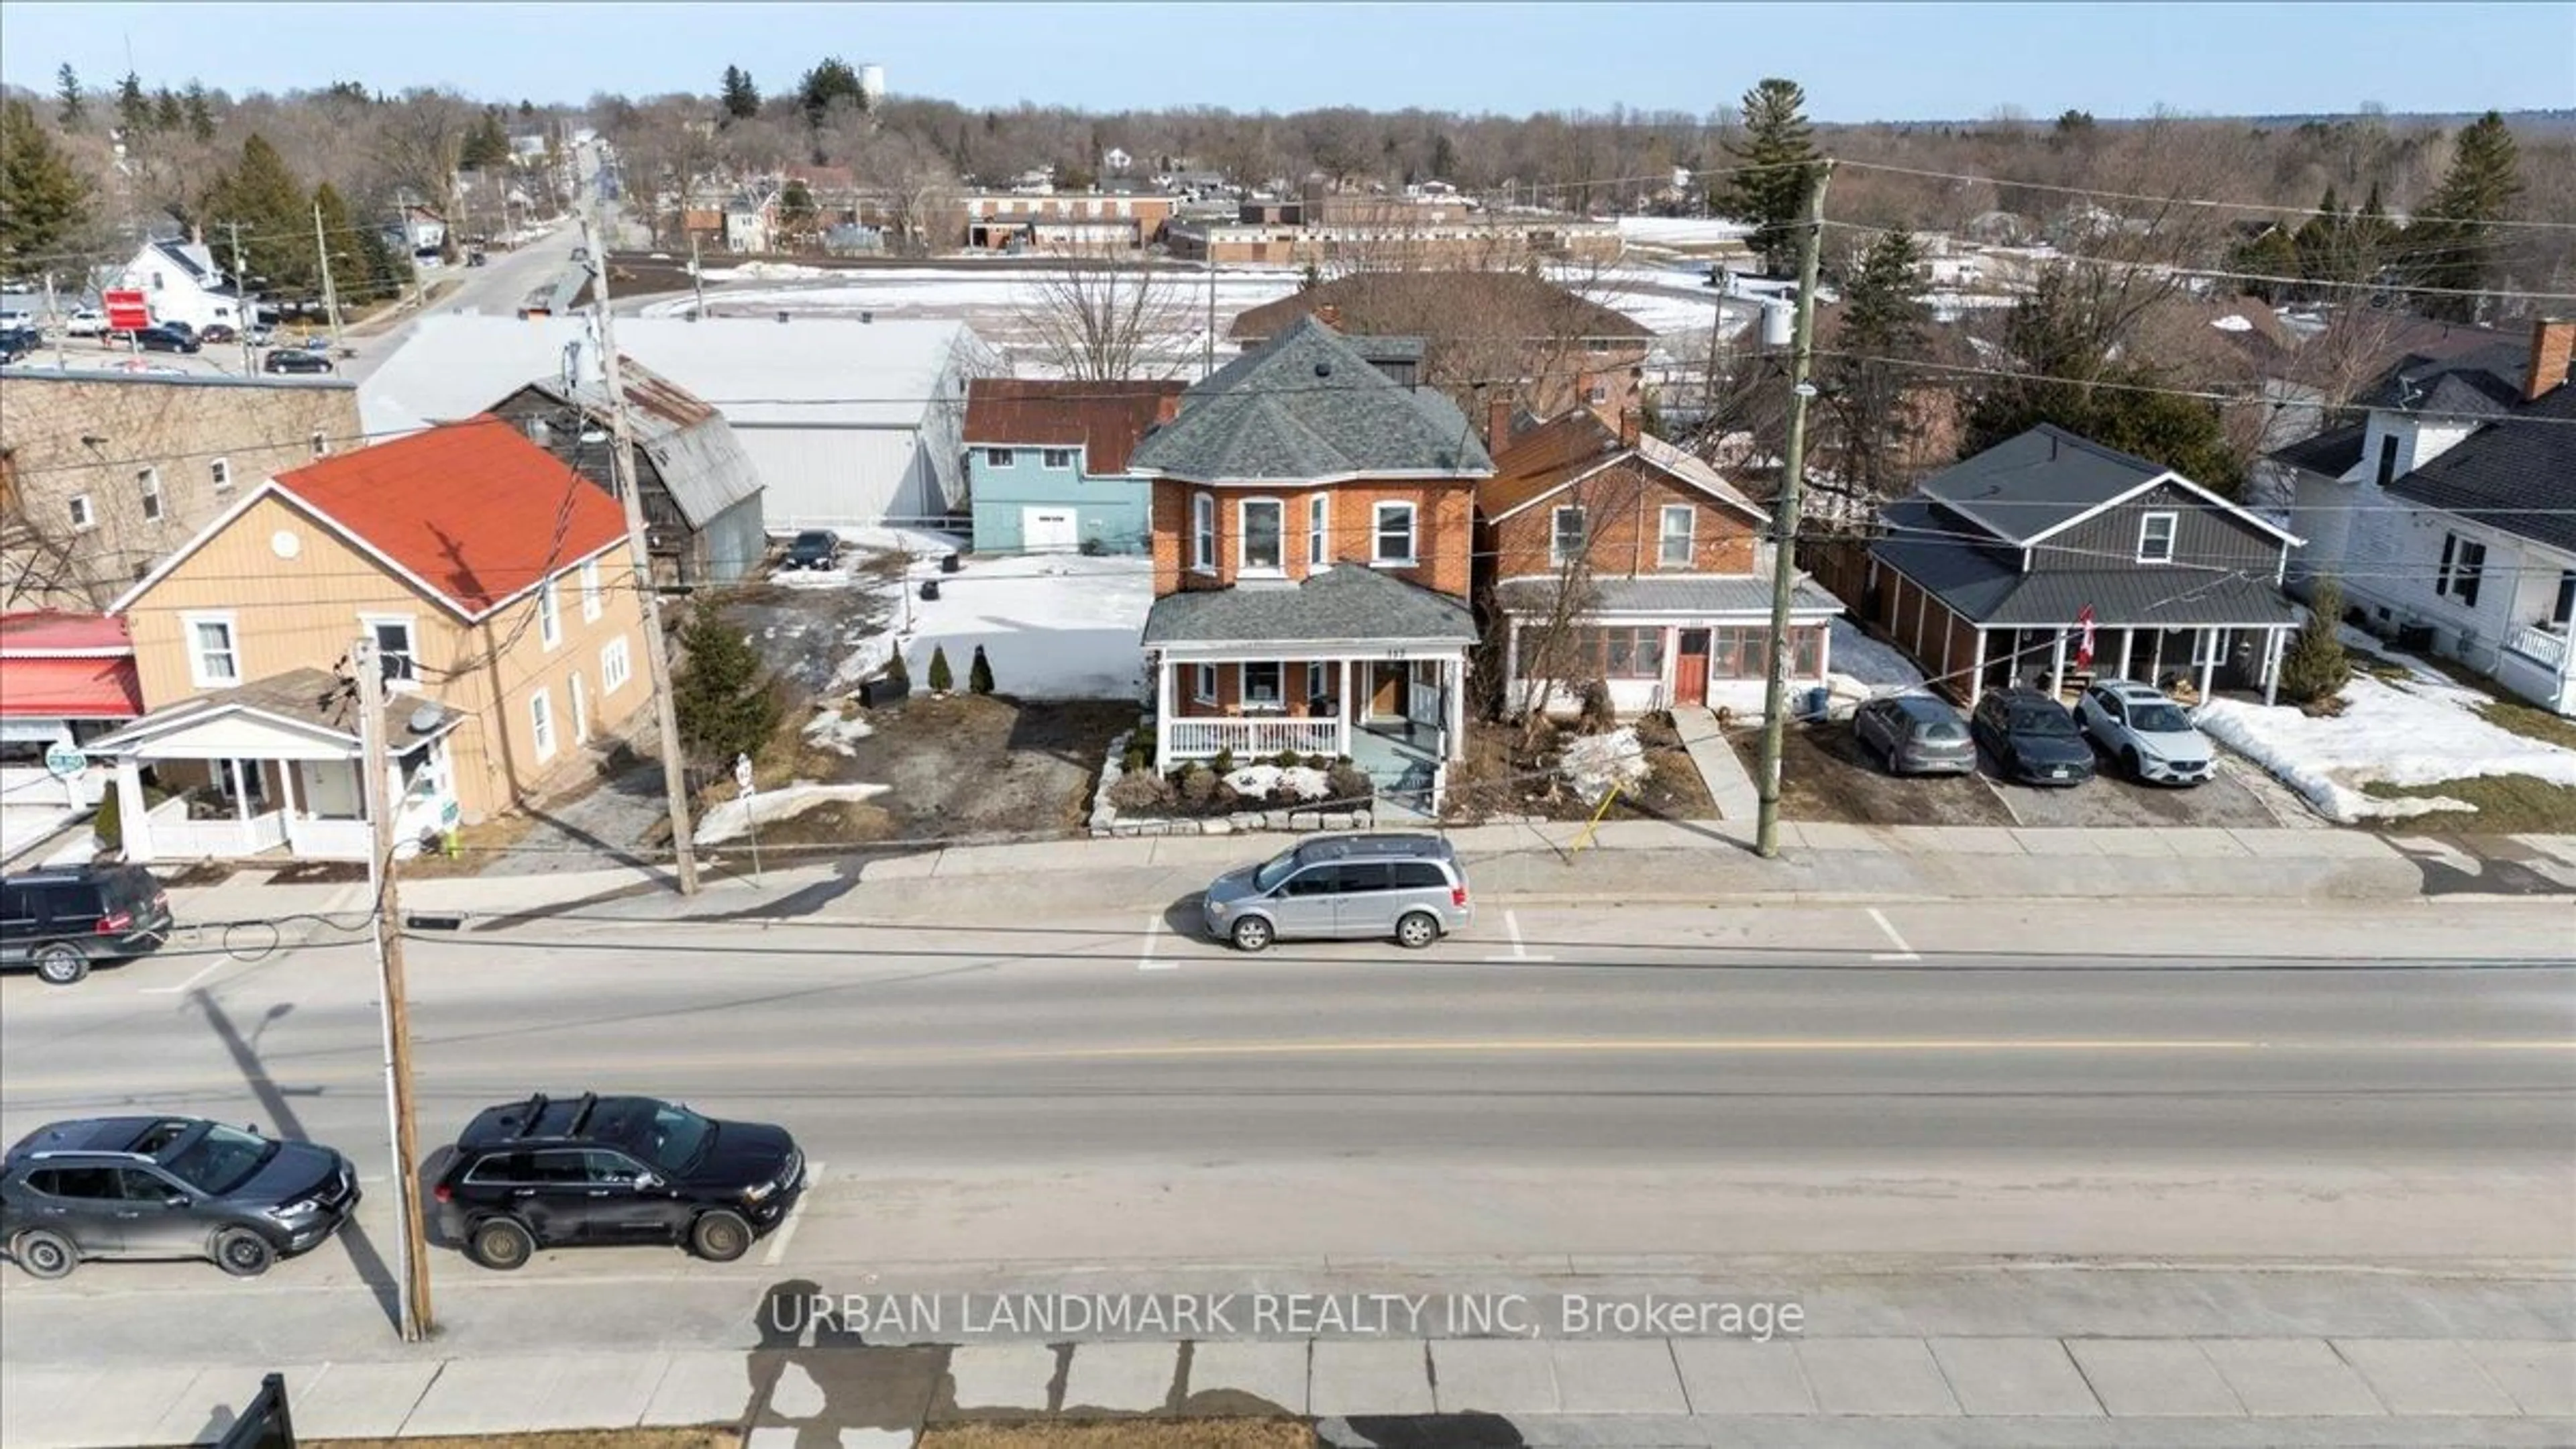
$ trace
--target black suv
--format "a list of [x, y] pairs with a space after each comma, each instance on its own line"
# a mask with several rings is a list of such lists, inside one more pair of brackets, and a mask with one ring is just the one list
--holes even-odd
[[69, 985], [84, 979], [94, 962], [130, 958], [150, 952], [163, 942], [173, 922], [165, 888], [141, 866], [129, 864], [46, 869], [0, 878], [0, 967], [32, 966], [48, 984]]
[[0, 1157], [0, 1241], [23, 1270], [38, 1278], [63, 1278], [83, 1259], [203, 1257], [239, 1278], [263, 1274], [277, 1258], [306, 1251], [330, 1237], [352, 1214], [361, 1195], [354, 1169], [344, 1155], [319, 1145], [268, 1140], [251, 1131], [188, 1117], [122, 1117], [57, 1123], [38, 1130]]
[[711, 1262], [741, 1258], [758, 1236], [780, 1223], [805, 1187], [803, 1156], [787, 1132], [775, 1126], [711, 1120], [680, 1106], [645, 1097], [542, 1096], [481, 1111], [468, 1126], [434, 1191], [444, 1230], [481, 1266], [506, 1270], [523, 1266], [537, 1248], [622, 1243], [678, 1243]]
[[262, 361], [262, 371], [271, 374], [327, 374], [333, 372], [335, 366], [327, 355], [302, 349], [277, 349], [269, 352]]

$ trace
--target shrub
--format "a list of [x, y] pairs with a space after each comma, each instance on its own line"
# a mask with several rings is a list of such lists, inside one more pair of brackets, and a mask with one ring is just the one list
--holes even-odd
[[1217, 772], [1204, 766], [1192, 766], [1182, 778], [1179, 790], [1181, 801], [1193, 810], [1206, 811], [1214, 805], [1222, 788], [1222, 780]]
[[1143, 775], [1149, 773], [1150, 759], [1150, 752], [1147, 747], [1139, 745], [1130, 745], [1124, 753], [1121, 768], [1126, 775]]
[[1374, 781], [1362, 770], [1346, 760], [1333, 765], [1327, 772], [1328, 799], [1337, 804], [1355, 804], [1373, 799], [1375, 791]]
[[1303, 763], [1306, 768], [1320, 772], [1327, 771], [1333, 762], [1325, 756], [1318, 753], [1305, 757]]
[[933, 692], [945, 694], [954, 688], [953, 672], [944, 651], [944, 646], [936, 646], [928, 669], [928, 686]]
[[1277, 768], [1284, 770], [1301, 767], [1302, 759], [1292, 750], [1282, 750], [1272, 758], [1271, 763]]
[[120, 791], [111, 786], [105, 793], [93, 818], [91, 830], [94, 837], [105, 850], [122, 851], [122, 833]]
[[1173, 802], [1174, 792], [1169, 783], [1150, 773], [1130, 771], [1111, 784], [1106, 795], [1109, 804], [1120, 813], [1147, 813], [1167, 810]]
[[2279, 691], [2298, 704], [2317, 704], [2338, 694], [2351, 679], [2352, 665], [2337, 632], [2342, 610], [2340, 587], [2331, 579], [2320, 579], [2313, 588], [2310, 613], [2288, 645], [2280, 666]]
[[994, 691], [994, 677], [983, 646], [979, 644], [975, 649], [969, 672], [969, 689], [977, 695], [991, 695]]
[[1220, 750], [1207, 767], [1219, 778], [1233, 773], [1236, 767], [1230, 748]]
[[899, 645], [892, 652], [883, 672], [885, 678], [901, 685], [908, 690], [910, 686], [910, 676]]
[[1600, 733], [1616, 727], [1617, 719], [1606, 682], [1598, 680], [1586, 681], [1582, 689], [1579, 716], [1580, 723], [1587, 733]]
[[680, 637], [687, 662], [674, 679], [673, 704], [679, 731], [690, 758], [703, 765], [729, 768], [737, 755], [756, 754], [778, 731], [785, 709], [774, 682], [764, 678], [760, 658], [743, 631], [725, 622], [711, 605], [694, 609]]

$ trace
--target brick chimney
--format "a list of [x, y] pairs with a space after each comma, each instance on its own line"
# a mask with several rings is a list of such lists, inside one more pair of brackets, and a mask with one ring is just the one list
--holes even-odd
[[2572, 356], [2576, 356], [2576, 318], [2544, 318], [2534, 320], [2529, 364], [2523, 394], [2526, 400], [2536, 399], [2569, 381]]
[[1630, 403], [1620, 412], [1618, 422], [1618, 435], [1620, 447], [1624, 450], [1632, 450], [1638, 447], [1642, 430], [1642, 407]]
[[1313, 314], [1316, 320], [1325, 326], [1338, 331], [1341, 325], [1341, 311], [1337, 304], [1326, 303], [1316, 306]]
[[1498, 454], [1511, 443], [1512, 423], [1515, 410], [1514, 399], [1508, 391], [1498, 388], [1488, 396], [1488, 414], [1485, 440], [1489, 453]]

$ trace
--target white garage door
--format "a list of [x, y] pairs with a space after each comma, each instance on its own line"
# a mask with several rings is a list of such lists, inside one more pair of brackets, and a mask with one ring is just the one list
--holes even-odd
[[1077, 511], [1069, 508], [1047, 508], [1029, 507], [1023, 509], [1023, 549], [1030, 552], [1065, 552], [1079, 550]]

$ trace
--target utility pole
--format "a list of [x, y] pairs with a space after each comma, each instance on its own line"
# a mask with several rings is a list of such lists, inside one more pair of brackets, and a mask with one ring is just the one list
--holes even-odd
[[690, 236], [690, 247], [691, 253], [690, 270], [695, 298], [692, 320], [704, 320], [705, 314], [702, 268], [700, 253], [700, 239], [694, 231]]
[[317, 201], [312, 210], [326, 311], [333, 338], [333, 352], [337, 354], [344, 352], [341, 317], [331, 267], [329, 250], [323, 227], [322, 215]]
[[1212, 226], [1208, 231], [1206, 242], [1207, 301], [1203, 367], [1203, 379], [1214, 373], [1214, 330], [1216, 318], [1216, 271], [1213, 254], [1214, 242]]
[[639, 493], [634, 479], [629, 422], [610, 305], [608, 267], [596, 225], [596, 206], [585, 208], [581, 222], [593, 280], [594, 313], [611, 416], [613, 476], [624, 511], [634, 586], [641, 600], [651, 685], [654, 696], [679, 889], [683, 895], [697, 895], [700, 885], [692, 833], [692, 820], [672, 687], [667, 642], [648, 549]]
[[393, 1146], [393, 1184], [402, 1231], [397, 1327], [404, 1342], [421, 1342], [433, 1329], [423, 1208], [419, 1198], [409, 1030], [395, 845], [383, 668], [376, 640], [361, 636], [350, 651], [359, 700], [364, 800], [372, 831], [369, 871], [381, 992], [381, 1012]]
[[237, 298], [237, 327], [245, 376], [255, 371], [251, 338], [255, 327], [257, 308], [249, 290], [249, 281], [240, 244], [240, 224], [236, 221], [228, 223], [230, 237], [235, 291]]
[[1776, 858], [1786, 709], [1786, 677], [1791, 663], [1790, 622], [1797, 569], [1795, 555], [1803, 480], [1806, 415], [1815, 388], [1809, 380], [1812, 358], [1815, 296], [1819, 282], [1824, 196], [1834, 162], [1827, 160], [1818, 163], [1807, 200], [1793, 341], [1792, 394], [1781, 488], [1773, 507], [1774, 575], [1762, 743], [1756, 782], [1758, 794], [1757, 853], [1764, 858]]

